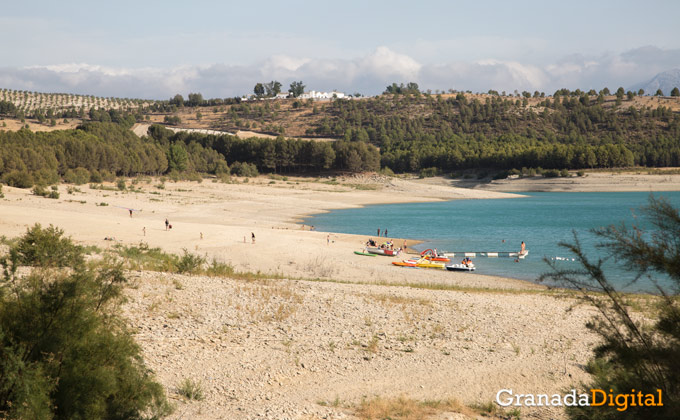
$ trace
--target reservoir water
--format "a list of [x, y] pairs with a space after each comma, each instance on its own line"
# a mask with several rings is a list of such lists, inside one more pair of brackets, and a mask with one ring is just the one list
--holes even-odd
[[[442, 202], [377, 205], [354, 209], [335, 210], [307, 218], [304, 223], [315, 226], [317, 230], [342, 233], [357, 234], [376, 239], [377, 229], [388, 229], [388, 238], [408, 238], [422, 240], [417, 249], [436, 248], [443, 251], [518, 251], [523, 240], [530, 252], [526, 259], [516, 262], [511, 258], [476, 258], [477, 273], [495, 275], [534, 281], [549, 269], [543, 258], [554, 258], [562, 268], [579, 268], [578, 263], [570, 261], [573, 255], [557, 244], [562, 241], [573, 242], [574, 231], [593, 261], [605, 254], [594, 246], [602, 240], [591, 233], [590, 229], [624, 222], [629, 226], [633, 223], [647, 229], [651, 227], [644, 218], [641, 208], [648, 204], [649, 192], [583, 193], [563, 193], [523, 193], [524, 197], [508, 199], [458, 200]], [[606, 266], [609, 280], [625, 291], [654, 291], [653, 283], [644, 278], [632, 285], [628, 285], [635, 275], [624, 270], [612, 261], [607, 261]], [[680, 206], [680, 192], [661, 192], [654, 195], [666, 197], [675, 207]], [[659, 279], [664, 286], [670, 285], [667, 279]]]

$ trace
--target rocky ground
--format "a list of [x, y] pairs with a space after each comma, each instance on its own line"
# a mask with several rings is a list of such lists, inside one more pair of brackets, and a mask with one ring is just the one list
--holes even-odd
[[[403, 396], [420, 400], [457, 399], [467, 404], [490, 403], [501, 388], [512, 388], [519, 392], [554, 393], [586, 378], [582, 368], [590, 355], [589, 347], [596, 339], [582, 327], [592, 313], [581, 307], [572, 310], [572, 299], [542, 292], [473, 292], [424, 290], [403, 287], [281, 280], [243, 280], [135, 271], [124, 312], [143, 349], [146, 360], [177, 405], [173, 419], [296, 419], [353, 418], [353, 408], [363, 399], [379, 396], [387, 398]], [[179, 394], [178, 388], [185, 378], [201, 383], [206, 399], [190, 402]], [[522, 410], [522, 418], [561, 417], [560, 410]]]

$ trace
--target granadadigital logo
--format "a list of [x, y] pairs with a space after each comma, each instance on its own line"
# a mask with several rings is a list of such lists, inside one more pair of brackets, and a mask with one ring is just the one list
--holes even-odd
[[608, 406], [615, 407], [619, 411], [626, 411], [629, 407], [644, 406], [652, 407], [659, 406], [663, 406], [661, 389], [657, 389], [655, 393], [650, 393], [646, 394], [641, 391], [636, 392], [633, 388], [630, 393], [626, 393], [614, 394], [612, 389], [607, 392], [601, 389], [591, 389], [589, 393], [585, 393], [577, 394], [575, 388], [565, 394], [514, 394], [512, 389], [501, 389], [496, 396], [496, 403], [503, 407], [514, 406], [534, 407], [551, 406]]

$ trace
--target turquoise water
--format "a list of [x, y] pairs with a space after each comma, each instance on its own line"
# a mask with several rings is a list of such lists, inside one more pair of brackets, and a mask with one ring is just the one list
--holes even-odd
[[[590, 233], [589, 229], [625, 222], [629, 225], [634, 222], [643, 227], [650, 227], [642, 221], [640, 208], [648, 204], [649, 192], [622, 192], [618, 193], [524, 193], [527, 197], [487, 200], [460, 200], [443, 202], [378, 205], [355, 209], [336, 210], [308, 218], [303, 223], [316, 226], [316, 230], [364, 235], [376, 239], [377, 228], [388, 229], [389, 237], [410, 238], [425, 241], [417, 249], [435, 248], [445, 251], [518, 251], [523, 240], [530, 252], [527, 258], [517, 263], [511, 258], [476, 258], [477, 273], [495, 275], [534, 281], [550, 269], [542, 258], [572, 258], [568, 251], [558, 246], [559, 241], [573, 242], [573, 229], [593, 260], [604, 255], [594, 246], [600, 240]], [[655, 291], [650, 280], [642, 279], [633, 285], [628, 285], [635, 275], [618, 268], [614, 263], [607, 262], [609, 281], [628, 291]], [[662, 192], [654, 195], [667, 197], [674, 206], [680, 206], [680, 192]], [[559, 260], [560, 268], [579, 268], [576, 262]], [[661, 279], [665, 286], [671, 285], [667, 280]]]

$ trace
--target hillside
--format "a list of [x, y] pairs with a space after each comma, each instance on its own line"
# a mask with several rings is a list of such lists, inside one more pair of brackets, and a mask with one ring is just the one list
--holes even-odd
[[[146, 125], [161, 124], [185, 133], [156, 133], [155, 139], [172, 144], [180, 140], [188, 149], [193, 142], [222, 154], [229, 165], [234, 161], [254, 164], [260, 172], [286, 172], [320, 167], [311, 156], [315, 153], [327, 153], [328, 163], [333, 159], [331, 152], [298, 143], [285, 148], [274, 140], [279, 136], [297, 139], [344, 141], [358, 152], [365, 163], [370, 149], [354, 147], [360, 144], [371, 144], [380, 150], [379, 164], [360, 164], [356, 155], [351, 157], [347, 145], [332, 146], [343, 158], [321, 166], [343, 168], [388, 168], [396, 172], [422, 172], [431, 174], [481, 168], [495, 171], [528, 168], [575, 169], [645, 166], [653, 167], [680, 166], [680, 97], [639, 96], [619, 88], [614, 95], [607, 89], [589, 92], [560, 90], [550, 97], [538, 92], [473, 94], [469, 93], [435, 94], [407, 91], [370, 98], [328, 101], [298, 100], [261, 100], [242, 102], [238, 99], [217, 99], [203, 100], [200, 94], [192, 94], [189, 101], [130, 102], [101, 99], [82, 103], [95, 104], [87, 111], [84, 104], [77, 112], [73, 108], [59, 112], [58, 108], [41, 108], [26, 116], [21, 110], [36, 102], [34, 97], [19, 108], [12, 102], [0, 101], [0, 113], [7, 118], [0, 127], [15, 130], [27, 125], [33, 131], [69, 129], [87, 120], [121, 123], [128, 128], [136, 122], [135, 132], [139, 135], [147, 131]], [[240, 138], [261, 137], [262, 141], [252, 144], [236, 142], [219, 133], [240, 133]], [[63, 97], [43, 99], [43, 105], [60, 106]], [[4, 97], [19, 98], [13, 92]], [[214, 136], [225, 137], [216, 143]]]
[[51, 110], [55, 112], [73, 109], [79, 110], [82, 108], [87, 111], [92, 107], [104, 109], [124, 109], [129, 110], [148, 106], [156, 101], [126, 98], [102, 97], [97, 97], [93, 95], [82, 95], [63, 93], [44, 93], [21, 90], [13, 90], [4, 88], [0, 90], [0, 101], [6, 101], [14, 104], [17, 109], [25, 113], [29, 113], [36, 110]]

